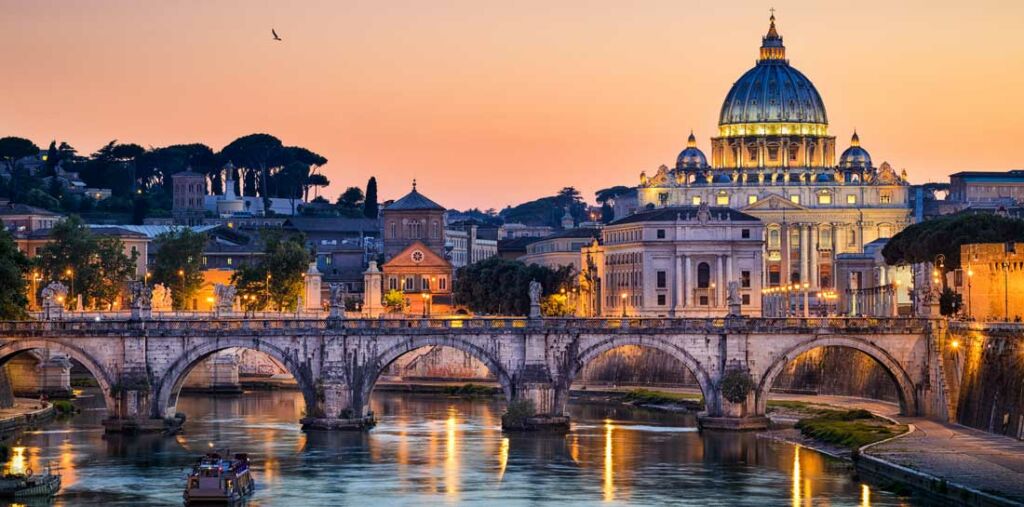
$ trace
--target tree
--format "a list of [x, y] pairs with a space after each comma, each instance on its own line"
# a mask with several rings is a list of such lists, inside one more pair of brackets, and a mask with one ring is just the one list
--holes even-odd
[[280, 311], [293, 310], [297, 307], [298, 299], [304, 288], [303, 276], [312, 258], [304, 245], [301, 237], [284, 238], [279, 233], [269, 233], [265, 239], [265, 254], [256, 265], [246, 266], [236, 271], [232, 276], [232, 282], [238, 287], [238, 292], [247, 311], [262, 310], [272, 308]]
[[17, 247], [10, 233], [0, 226], [0, 319], [7, 320], [22, 319], [26, 317], [26, 307], [28, 302], [25, 275], [29, 270], [30, 262]]
[[339, 197], [336, 204], [340, 213], [344, 216], [353, 217], [364, 216], [364, 211], [362, 208], [364, 198], [362, 190], [357, 187], [348, 187]]
[[960, 248], [963, 244], [984, 243], [1015, 242], [1024, 241], [1024, 220], [1015, 219], [991, 214], [979, 214], [965, 213], [956, 215], [945, 216], [911, 225], [890, 239], [882, 250], [882, 254], [887, 264], [892, 265], [904, 263], [911, 264], [934, 261], [939, 254], [945, 256], [944, 270], [948, 272], [961, 267]]
[[15, 201], [19, 197], [18, 180], [26, 178], [18, 175], [15, 166], [18, 160], [35, 155], [39, 155], [39, 146], [30, 140], [23, 137], [0, 137], [0, 161], [2, 161], [10, 174], [10, 186], [8, 190], [11, 201]]
[[207, 236], [203, 233], [196, 232], [188, 228], [180, 228], [157, 236], [153, 244], [156, 254], [152, 270], [152, 283], [161, 284], [171, 289], [173, 308], [177, 310], [187, 309], [189, 301], [195, 297], [204, 282], [202, 270], [202, 255], [207, 243]]
[[513, 261], [495, 257], [459, 268], [453, 290], [453, 295], [457, 303], [465, 305], [473, 311], [478, 313], [502, 315], [524, 315], [528, 313], [530, 304], [529, 295], [529, 283], [534, 279], [542, 285], [544, 295], [558, 294], [562, 288], [569, 289], [573, 281], [572, 268], [568, 266], [552, 269], [534, 264], [529, 266], [519, 261]]
[[608, 202], [604, 202], [601, 207], [601, 221], [606, 224], [614, 220], [614, 210]]
[[375, 177], [371, 176], [367, 183], [363, 209], [364, 216], [368, 218], [377, 218], [379, 213], [379, 209], [377, 191], [377, 182]]
[[223, 159], [231, 161], [238, 167], [247, 170], [243, 175], [242, 185], [248, 186], [250, 182], [252, 191], [259, 188], [265, 207], [269, 208], [269, 198], [268, 179], [272, 170], [282, 167], [284, 147], [278, 138], [268, 134], [257, 133], [241, 137], [233, 141], [222, 149], [220, 155]]
[[559, 227], [567, 208], [577, 223], [587, 220], [586, 211], [586, 206], [575, 187], [564, 187], [556, 195], [545, 197], [502, 210], [501, 217], [508, 223], [523, 223], [529, 225], [543, 225], [555, 227]]
[[394, 289], [390, 289], [384, 294], [383, 301], [383, 305], [391, 312], [397, 313], [403, 311], [405, 307], [405, 299], [404, 295], [401, 291]]
[[96, 237], [79, 217], [73, 215], [54, 226], [51, 232], [52, 241], [40, 249], [38, 261], [44, 281], [59, 280], [69, 286], [69, 304], [81, 294], [86, 305], [91, 308], [108, 308], [115, 302], [125, 283], [134, 276], [137, 252], [130, 257], [124, 253], [124, 246], [120, 239], [112, 237]]
[[599, 190], [595, 192], [596, 200], [599, 203], [604, 204], [621, 196], [632, 191], [632, 188], [620, 185]]

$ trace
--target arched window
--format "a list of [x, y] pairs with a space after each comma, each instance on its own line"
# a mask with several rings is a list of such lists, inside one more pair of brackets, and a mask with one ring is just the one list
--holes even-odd
[[777, 227], [769, 230], [769, 249], [778, 249], [780, 246], [780, 231]]
[[709, 264], [705, 262], [700, 262], [697, 267], [697, 282], [698, 288], [709, 288], [710, 284], [710, 268]]
[[389, 237], [392, 238], [396, 238], [397, 236], [397, 227], [396, 222], [392, 221], [390, 222], [389, 223]]
[[432, 226], [431, 237], [435, 239], [436, 239], [440, 237], [439, 230], [439, 224], [436, 220], [432, 222]]

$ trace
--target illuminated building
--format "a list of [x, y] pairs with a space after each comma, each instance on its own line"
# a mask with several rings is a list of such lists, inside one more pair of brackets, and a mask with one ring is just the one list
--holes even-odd
[[835, 287], [835, 261], [838, 254], [863, 252], [864, 246], [880, 238], [890, 237], [910, 223], [909, 188], [904, 174], [897, 174], [887, 162], [877, 167], [856, 132], [852, 133], [850, 145], [837, 159], [835, 137], [829, 135], [825, 103], [812, 82], [789, 62], [773, 14], [767, 34], [763, 37], [758, 62], [732, 85], [722, 105], [717, 136], [712, 138], [710, 164], [692, 132], [674, 167], [661, 166], [651, 177], [643, 172], [634, 197], [625, 196], [615, 200], [616, 218], [652, 208], [707, 205], [732, 208], [762, 220], [765, 230], [764, 283], [768, 288], [797, 282], [809, 284], [812, 292]]

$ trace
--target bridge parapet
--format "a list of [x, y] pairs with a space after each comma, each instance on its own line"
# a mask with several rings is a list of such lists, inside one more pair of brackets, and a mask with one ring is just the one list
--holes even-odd
[[[80, 335], [116, 335], [126, 333], [195, 333], [213, 335], [225, 332], [248, 331], [294, 333], [335, 331], [345, 334], [363, 331], [373, 334], [421, 330], [471, 334], [481, 331], [601, 331], [621, 334], [645, 331], [718, 334], [809, 333], [821, 332], [840, 333], [923, 333], [932, 330], [933, 320], [919, 318], [684, 318], [549, 318], [532, 320], [520, 317], [424, 318], [414, 319], [350, 319], [336, 320], [313, 318], [294, 318], [286, 314], [275, 318], [202, 318], [173, 320], [87, 319], [48, 321], [0, 321], [0, 333], [8, 337], [43, 334]], [[989, 324], [983, 329], [1015, 331], [1024, 331], [1024, 324]], [[960, 323], [953, 326], [976, 329], [981, 323]]]

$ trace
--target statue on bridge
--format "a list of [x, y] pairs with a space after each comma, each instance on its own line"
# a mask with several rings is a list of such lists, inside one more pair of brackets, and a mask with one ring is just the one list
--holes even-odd
[[337, 319], [344, 318], [345, 314], [345, 301], [347, 294], [343, 283], [332, 283], [329, 285], [330, 295], [330, 309], [329, 318], [333, 318]]
[[170, 311], [172, 308], [172, 303], [171, 290], [162, 284], [157, 284], [152, 287], [152, 294], [151, 301], [152, 309], [156, 311]]
[[231, 312], [233, 310], [236, 297], [236, 287], [232, 284], [215, 284], [214, 288], [215, 302], [215, 312], [219, 314]]
[[541, 317], [541, 309], [540, 302], [542, 291], [542, 285], [534, 279], [529, 284], [530, 311], [529, 318], [535, 319]]
[[54, 281], [41, 290], [41, 296], [43, 299], [43, 304], [44, 320], [55, 320], [62, 319], [68, 294], [68, 287], [62, 283]]
[[143, 282], [138, 281], [134, 281], [129, 283], [128, 289], [130, 298], [131, 314], [132, 319], [149, 318], [152, 314], [152, 289]]
[[742, 301], [739, 292], [739, 282], [735, 281], [729, 281], [727, 286], [728, 290], [727, 300], [728, 308], [728, 317], [737, 317], [741, 316], [741, 309]]

